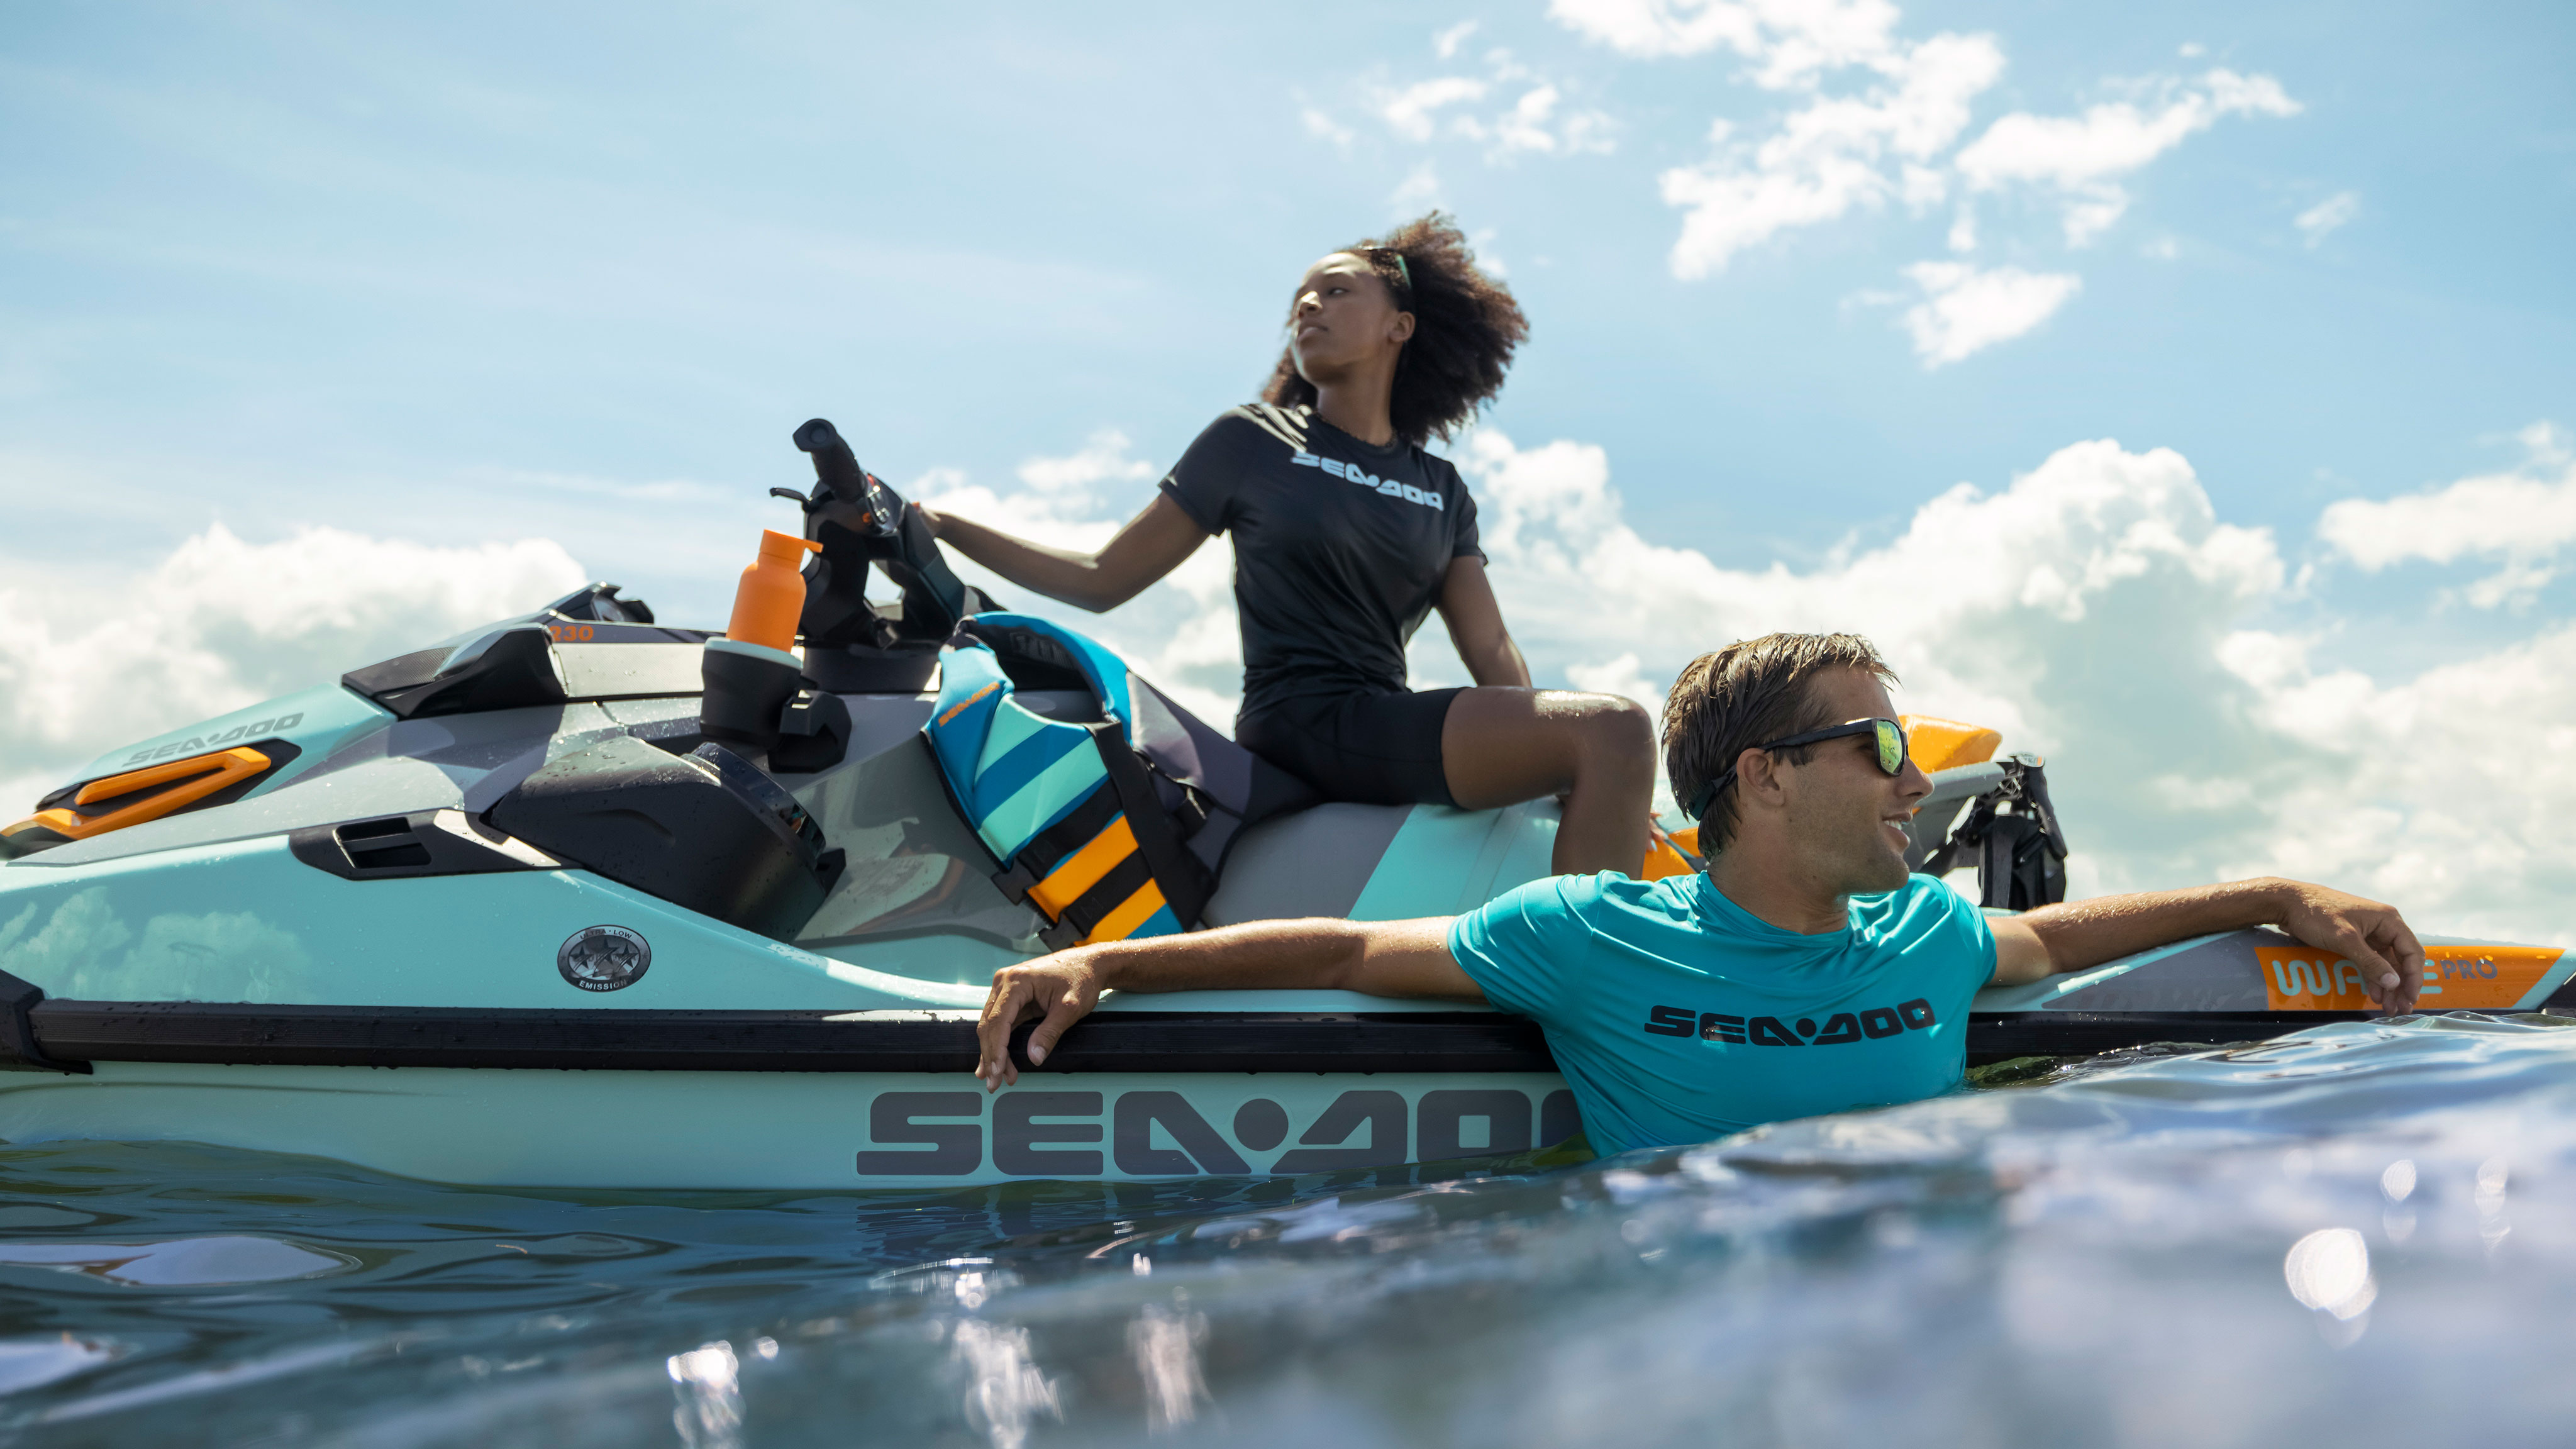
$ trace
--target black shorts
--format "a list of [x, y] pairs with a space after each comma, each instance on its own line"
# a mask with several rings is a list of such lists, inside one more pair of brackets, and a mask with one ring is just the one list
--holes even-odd
[[1418, 692], [1398, 690], [1290, 698], [1238, 719], [1237, 741], [1265, 759], [1306, 781], [1328, 800], [1378, 804], [1455, 804], [1446, 781], [1440, 745], [1446, 716], [1459, 688]]

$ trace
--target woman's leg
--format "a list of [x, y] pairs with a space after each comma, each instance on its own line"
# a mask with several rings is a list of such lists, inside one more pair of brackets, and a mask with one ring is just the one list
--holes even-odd
[[1555, 794], [1566, 795], [1552, 863], [1557, 873], [1590, 873], [1606, 869], [1637, 875], [1645, 857], [1654, 778], [1653, 729], [1647, 710], [1619, 696], [1521, 688], [1481, 687], [1460, 690], [1447, 712], [1441, 736], [1442, 762], [1450, 791], [1460, 808], [1485, 809]]

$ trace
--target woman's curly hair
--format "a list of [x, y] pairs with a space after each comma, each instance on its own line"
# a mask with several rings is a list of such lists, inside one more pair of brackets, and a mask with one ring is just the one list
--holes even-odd
[[[1397, 437], [1409, 446], [1423, 446], [1433, 435], [1447, 436], [1464, 424], [1499, 391], [1515, 350], [1527, 337], [1528, 322], [1509, 289], [1477, 268], [1469, 243], [1452, 218], [1436, 211], [1404, 224], [1382, 239], [1366, 240], [1342, 249], [1363, 259], [1387, 285], [1399, 309], [1414, 314], [1417, 326], [1399, 361], [1390, 399], [1391, 420]], [[1261, 400], [1282, 407], [1312, 406], [1317, 389], [1297, 372], [1293, 351], [1283, 351]]]

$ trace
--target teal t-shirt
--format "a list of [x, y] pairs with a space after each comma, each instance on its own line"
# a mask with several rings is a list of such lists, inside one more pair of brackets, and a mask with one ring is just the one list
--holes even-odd
[[1809, 936], [1770, 926], [1734, 904], [1699, 873], [1646, 882], [1607, 872], [1532, 881], [1454, 920], [1448, 949], [1495, 1007], [1536, 1019], [1577, 1100], [1590, 1144], [1601, 1154], [1704, 1141], [1767, 1122], [1920, 1099], [1947, 1091], [1963, 1078], [1968, 1005], [1994, 971], [1994, 941], [1979, 909], [1936, 878], [1918, 875], [1897, 891], [1851, 899], [1846, 930]]

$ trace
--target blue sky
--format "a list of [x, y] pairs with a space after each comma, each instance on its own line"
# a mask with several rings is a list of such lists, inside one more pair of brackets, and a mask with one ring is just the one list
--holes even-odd
[[[2493, 464], [2500, 434], [2571, 410], [2576, 348], [2565, 238], [2576, 233], [2576, 13], [2561, 7], [2329, 7], [1976, 5], [1907, 7], [1895, 34], [1991, 33], [2007, 63], [1975, 114], [2074, 112], [2132, 80], [2224, 66], [2277, 78], [2299, 115], [2225, 118], [2135, 174], [2129, 213], [2091, 248], [2069, 252], [2044, 201], [2007, 196], [1983, 208], [1984, 257], [2083, 276], [2083, 292], [2034, 333], [1927, 373], [1872, 292], [1904, 291], [1903, 266], [1942, 255], [1953, 209], [1889, 207], [1787, 232], [1700, 281], [1670, 274], [1677, 219], [1656, 177], [1704, 158], [1713, 117], [1754, 130], [1801, 99], [1745, 83], [1732, 52], [1628, 59], [1533, 6], [1313, 8], [1292, 22], [1257, 7], [441, 7], [433, 19], [377, 7], [19, 7], [0, 30], [0, 414], [11, 453], [116, 479], [115, 497], [34, 503], [49, 546], [165, 545], [211, 517], [256, 534], [308, 518], [435, 524], [449, 495], [504, 505], [516, 473], [759, 486], [796, 474], [783, 434], [810, 412], [832, 414], [890, 477], [951, 465], [983, 477], [1113, 426], [1161, 461], [1264, 374], [1286, 285], [1310, 256], [1391, 220], [1404, 179], [1429, 164], [1441, 199], [1503, 260], [1535, 319], [1535, 339], [1493, 419], [1514, 436], [1587, 438], [1612, 448], [1622, 492], [1723, 562], [1748, 563], [1899, 525], [1923, 494], [1961, 478], [1992, 485], [2079, 436], [2182, 449], [2231, 519], [2295, 527], [2332, 497], [2398, 492]], [[1607, 123], [1608, 154], [1488, 156], [1474, 141], [1408, 142], [1370, 113], [1378, 92], [1446, 75], [1482, 77], [1497, 46]], [[2293, 219], [2344, 192], [2358, 211], [2312, 248]], [[507, 508], [443, 522], [463, 534], [510, 532]], [[1469, 20], [1480, 26], [1443, 62], [1433, 37]], [[1302, 122], [1313, 110], [1354, 133], [1338, 147]]]
[[[1452, 209], [1520, 293], [1535, 333], [1490, 423], [1487, 483], [1610, 514], [1693, 578], [1669, 614], [1590, 629], [1532, 553], [1520, 596], [1543, 682], [1620, 679], [1651, 694], [1683, 657], [1765, 620], [1753, 581], [1785, 569], [1822, 617], [1843, 578], [1906, 629], [1905, 600], [1956, 587], [1926, 532], [1932, 502], [1963, 481], [1990, 499], [2087, 439], [2186, 462], [2182, 492], [2109, 462], [2087, 474], [2194, 539], [2170, 567], [2225, 596], [2192, 646], [2253, 692], [2220, 712], [2242, 722], [2288, 693], [2435, 690], [2432, 672], [2557, 640], [2570, 608], [2557, 560], [2576, 532], [2498, 530], [2493, 500], [2553, 509], [2575, 405], [2576, 13], [2563, 6], [1874, 4], [1869, 0], [1534, 0], [1509, 6], [443, 6], [19, 6], [0, 19], [0, 607], [65, 650], [129, 595], [240, 620], [202, 638], [197, 704], [339, 658], [578, 564], [693, 620], [718, 617], [776, 484], [806, 481], [787, 432], [826, 414], [888, 479], [1079, 531], [1129, 513], [1197, 429], [1267, 374], [1289, 285], [1310, 258], [1434, 202]], [[203, 581], [293, 570], [293, 538], [336, 528], [391, 612], [353, 635], [303, 635]], [[2030, 698], [1959, 682], [1973, 634], [1921, 637], [1922, 671], [2062, 748], [2075, 660], [2140, 648], [2093, 614]], [[1223, 609], [1206, 575], [1101, 625], [1222, 700], [1223, 653], [1167, 654], [1184, 615]], [[385, 576], [377, 546], [484, 583], [448, 591]], [[2320, 705], [2283, 730], [2328, 753], [2339, 718]], [[2147, 695], [2204, 688], [2195, 674], [2138, 680]], [[2435, 807], [2388, 784], [2396, 820]], [[1994, 567], [2047, 568], [2040, 541]], [[1742, 243], [1692, 251], [1694, 223]], [[2018, 574], [1996, 606], [2037, 608]], [[2379, 506], [2430, 489], [2424, 515]], [[48, 750], [70, 726], [23, 725]]]

